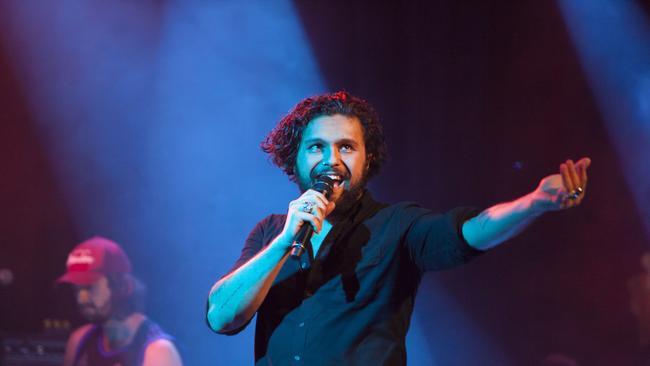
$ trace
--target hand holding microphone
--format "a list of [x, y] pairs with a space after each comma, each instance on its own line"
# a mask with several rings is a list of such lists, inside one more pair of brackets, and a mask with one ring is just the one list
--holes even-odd
[[314, 231], [320, 232], [323, 220], [334, 208], [334, 203], [328, 201], [328, 197], [332, 193], [334, 180], [327, 176], [320, 176], [308, 191], [305, 192], [297, 199], [290, 203], [283, 234], [290, 238], [291, 244], [291, 256], [298, 259], [304, 252]]

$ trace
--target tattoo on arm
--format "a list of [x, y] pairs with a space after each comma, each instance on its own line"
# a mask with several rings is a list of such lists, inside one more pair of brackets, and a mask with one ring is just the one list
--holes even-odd
[[[234, 289], [219, 308], [219, 310], [221, 310], [229, 304], [229, 303], [232, 299], [239, 291], [242, 288], [243, 284], [239, 284], [237, 288]], [[219, 292], [223, 291], [222, 290], [222, 288], [221, 288], [217, 290], [217, 293], [215, 293], [215, 296], [218, 296]]]

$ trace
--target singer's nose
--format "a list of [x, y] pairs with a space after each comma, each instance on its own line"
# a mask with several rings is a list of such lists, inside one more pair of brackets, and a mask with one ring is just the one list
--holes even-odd
[[328, 149], [327, 149], [323, 158], [323, 163], [329, 166], [334, 166], [339, 165], [341, 156], [340, 157], [340, 152], [335, 148], [330, 148]]

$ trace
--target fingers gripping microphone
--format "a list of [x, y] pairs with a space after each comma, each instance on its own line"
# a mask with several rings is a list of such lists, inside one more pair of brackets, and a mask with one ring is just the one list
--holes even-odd
[[[291, 257], [298, 260], [306, 250], [308, 245], [310, 245], [310, 240], [313, 234], [313, 226], [308, 222], [304, 222], [299, 230], [291, 247]], [[334, 181], [328, 176], [319, 176], [312, 186], [311, 189], [321, 193], [328, 199], [333, 190], [333, 185]]]

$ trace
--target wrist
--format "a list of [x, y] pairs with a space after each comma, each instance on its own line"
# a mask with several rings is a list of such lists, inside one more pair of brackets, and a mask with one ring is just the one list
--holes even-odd
[[532, 216], [539, 216], [551, 209], [552, 204], [544, 193], [539, 191], [540, 190], [536, 190], [523, 197], [526, 203], [526, 208]]
[[289, 235], [283, 231], [270, 243], [269, 247], [275, 249], [285, 252], [287, 252], [290, 248], [293, 243], [293, 236]]

